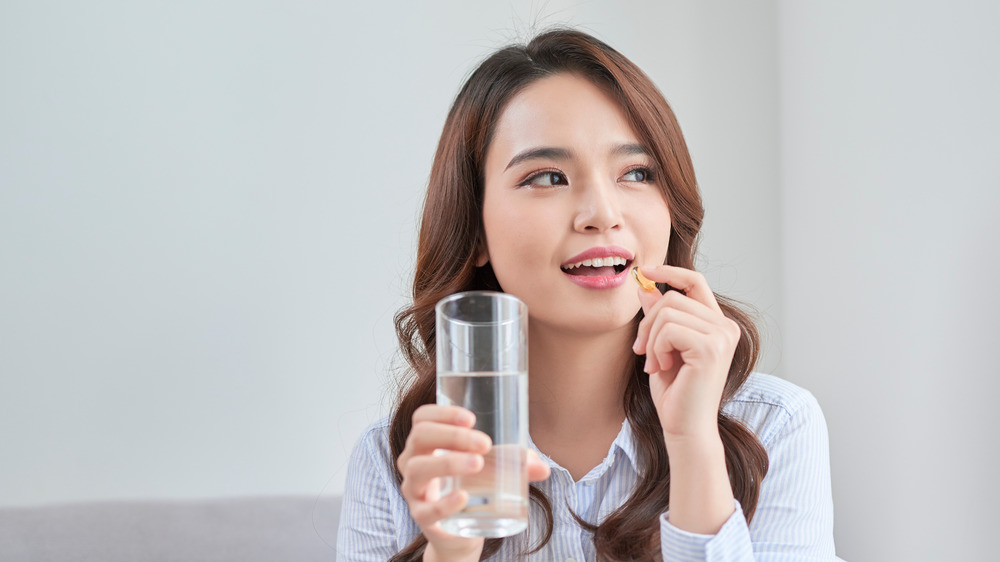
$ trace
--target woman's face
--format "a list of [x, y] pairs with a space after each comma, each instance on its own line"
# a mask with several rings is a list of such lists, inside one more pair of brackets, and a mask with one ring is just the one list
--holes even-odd
[[585, 78], [567, 72], [535, 81], [510, 101], [500, 118], [486, 156], [483, 218], [486, 242], [479, 262], [489, 261], [503, 290], [521, 298], [528, 306], [533, 325], [543, 325], [576, 332], [604, 332], [629, 325], [640, 307], [630, 269], [633, 265], [664, 264], [671, 226], [667, 204], [652, 170], [654, 162], [629, 125], [624, 114], [612, 98]]

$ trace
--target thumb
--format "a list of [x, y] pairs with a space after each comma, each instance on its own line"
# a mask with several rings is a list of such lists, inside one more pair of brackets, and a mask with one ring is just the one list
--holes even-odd
[[528, 477], [530, 481], [538, 481], [547, 479], [550, 476], [551, 470], [548, 464], [541, 459], [534, 450], [529, 449], [527, 454], [528, 470]]

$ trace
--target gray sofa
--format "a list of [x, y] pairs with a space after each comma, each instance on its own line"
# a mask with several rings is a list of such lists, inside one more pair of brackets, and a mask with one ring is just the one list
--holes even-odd
[[278, 561], [304, 562], [335, 560], [336, 533], [340, 509], [340, 497], [263, 497], [253, 498], [179, 501], [102, 502], [32, 507], [0, 508], [0, 562], [50, 562], [232, 561], [251, 562]]

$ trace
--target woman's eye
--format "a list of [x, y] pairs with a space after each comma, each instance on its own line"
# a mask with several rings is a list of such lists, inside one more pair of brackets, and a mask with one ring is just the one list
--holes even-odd
[[645, 182], [652, 181], [652, 172], [646, 168], [636, 168], [626, 173], [625, 176], [626, 181]]
[[544, 172], [533, 176], [523, 183], [524, 186], [531, 185], [546, 187], [558, 185], [563, 185], [567, 183], [564, 174], [557, 172]]

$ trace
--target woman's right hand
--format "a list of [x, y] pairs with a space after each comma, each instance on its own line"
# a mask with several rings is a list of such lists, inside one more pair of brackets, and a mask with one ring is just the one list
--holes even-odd
[[[412, 427], [403, 451], [397, 460], [397, 466], [402, 476], [401, 492], [408, 505], [411, 516], [420, 527], [428, 542], [424, 555], [424, 561], [479, 561], [484, 542], [483, 538], [464, 538], [449, 534], [441, 529], [439, 522], [461, 510], [469, 499], [464, 490], [457, 490], [440, 498], [440, 477], [474, 475], [484, 468], [484, 453], [488, 453], [493, 443], [487, 434], [474, 429], [475, 415], [463, 407], [427, 404], [418, 408], [413, 414]], [[545, 480], [550, 474], [550, 468], [530, 449], [527, 456], [528, 481]], [[433, 454], [438, 449], [450, 451], [442, 455]]]
[[[411, 430], [404, 449], [397, 460], [397, 466], [402, 476], [401, 492], [408, 505], [411, 517], [420, 527], [429, 542], [423, 559], [429, 561], [478, 561], [484, 544], [483, 538], [462, 538], [442, 531], [439, 522], [461, 510], [469, 499], [464, 490], [457, 490], [440, 498], [440, 477], [470, 475], [479, 472], [484, 466], [483, 454], [487, 453], [492, 445], [489, 435], [472, 428], [476, 418], [469, 410], [456, 406], [426, 405], [420, 406], [413, 414]], [[442, 455], [433, 454], [438, 448], [450, 451]]]

